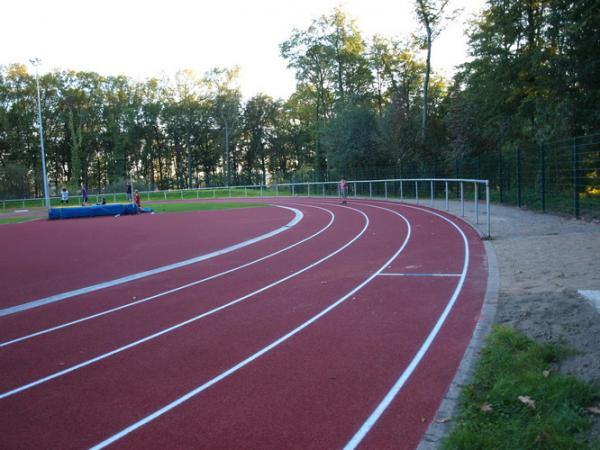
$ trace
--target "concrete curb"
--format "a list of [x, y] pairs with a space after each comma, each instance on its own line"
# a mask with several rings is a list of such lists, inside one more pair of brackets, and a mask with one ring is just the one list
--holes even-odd
[[497, 307], [499, 292], [499, 274], [495, 251], [490, 241], [484, 241], [488, 263], [488, 283], [480, 317], [474, 331], [470, 342], [448, 391], [444, 397], [436, 414], [417, 448], [419, 450], [433, 450], [439, 448], [443, 439], [448, 436], [454, 425], [453, 421], [459, 406], [458, 400], [461, 391], [471, 378], [478, 355], [485, 342], [485, 339], [491, 330]]

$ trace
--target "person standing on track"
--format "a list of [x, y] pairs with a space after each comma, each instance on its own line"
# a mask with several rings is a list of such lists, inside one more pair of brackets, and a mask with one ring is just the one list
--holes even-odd
[[139, 211], [140, 209], [141, 211], [141, 198], [139, 194], [138, 190], [135, 190], [134, 201]]
[[61, 191], [61, 205], [68, 204], [69, 200], [69, 193], [65, 186], [63, 187]]
[[88, 195], [86, 187], [82, 184], [81, 187], [82, 205], [82, 206], [86, 206], [88, 202]]
[[347, 181], [345, 177], [346, 176], [342, 176], [340, 184], [340, 194], [342, 198], [342, 204], [346, 204], [347, 202], [347, 189], [348, 189], [347, 185]]
[[132, 186], [131, 184], [127, 184], [126, 191], [127, 201], [130, 202], [132, 201]]

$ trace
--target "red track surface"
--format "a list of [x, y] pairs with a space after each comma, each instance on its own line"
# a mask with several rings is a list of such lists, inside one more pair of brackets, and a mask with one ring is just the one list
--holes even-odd
[[[483, 246], [475, 231], [454, 217], [395, 203], [355, 201], [346, 208], [334, 202], [314, 199], [270, 201], [300, 209], [305, 217], [298, 225], [270, 239], [191, 266], [0, 318], [0, 340], [4, 342], [189, 283], [252, 261], [313, 235], [310, 239], [282, 253], [230, 273], [150, 301], [0, 348], [1, 365], [0, 395], [87, 361], [85, 366], [0, 399], [0, 433], [3, 448], [84, 448], [100, 443], [220, 375], [307, 322], [372, 277], [371, 281], [319, 318], [202, 391], [116, 440], [111, 446], [123, 448], [340, 448], [348, 443], [412, 361], [459, 286], [465, 261], [465, 243], [454, 223], [462, 230], [468, 243], [469, 264], [455, 304], [419, 365], [358, 446], [366, 448], [415, 448], [448, 387], [476, 324], [486, 287], [487, 265]], [[0, 245], [11, 250], [12, 265], [3, 260], [1, 290], [7, 293], [0, 308], [45, 296], [196, 256], [260, 235], [288, 223], [293, 213], [279, 208], [231, 211], [32, 223], [2, 228]], [[93, 363], [88, 361], [238, 299], [244, 300]], [[63, 235], [65, 228], [77, 239], [49, 243], [40, 236]], [[38, 260], [19, 256], [43, 252]], [[119, 254], [111, 245], [122, 237]], [[382, 268], [391, 276], [371, 276]], [[270, 285], [268, 289], [244, 299], [246, 295]], [[39, 275], [35, 282], [26, 275]]]

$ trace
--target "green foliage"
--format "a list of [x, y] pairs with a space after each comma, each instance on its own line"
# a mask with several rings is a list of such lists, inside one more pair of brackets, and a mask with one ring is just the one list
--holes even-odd
[[444, 443], [444, 449], [504, 449], [509, 448], [532, 449], [591, 449], [600, 444], [584, 433], [591, 427], [591, 419], [584, 411], [600, 396], [600, 391], [597, 386], [590, 385], [571, 377], [560, 376], [551, 371], [551, 365], [565, 357], [567, 350], [551, 344], [539, 344], [508, 328], [497, 326], [492, 332], [478, 362], [472, 383], [464, 388], [461, 398], [461, 412], [454, 430]]
[[[452, 4], [446, 0], [415, 0], [414, 9], [422, 31], [416, 40], [404, 42], [382, 36], [364, 37], [356, 20], [339, 8], [314, 20], [307, 29], [295, 30], [280, 46], [281, 54], [295, 74], [298, 86], [290, 98], [279, 100], [260, 94], [243, 102], [237, 82], [239, 68], [216, 68], [202, 76], [184, 69], [171, 78], [136, 81], [125, 77], [64, 70], [39, 76], [48, 174], [52, 191], [66, 184], [73, 192], [82, 182], [92, 192], [110, 192], [124, 180], [132, 179], [149, 190], [285, 181], [301, 178], [324, 180], [338, 172], [427, 176], [458, 174], [458, 160], [494, 160], [499, 152], [514, 152], [517, 147], [600, 131], [600, 49], [597, 38], [600, 25], [600, 3], [595, 0], [550, 0], [544, 1], [488, 0], [482, 14], [473, 21], [469, 33], [471, 57], [450, 82], [436, 75], [428, 57], [418, 57], [422, 49], [430, 50], [433, 41], [454, 13], [447, 13]], [[0, 197], [42, 196], [38, 125], [36, 123], [35, 78], [23, 64], [0, 66]], [[598, 166], [596, 152], [581, 164], [586, 180], [576, 191], [587, 202], [595, 193]], [[480, 170], [472, 168], [466, 176], [479, 178]], [[568, 198], [568, 190], [552, 194], [557, 198]], [[489, 170], [487, 176], [492, 179], [496, 172]]]

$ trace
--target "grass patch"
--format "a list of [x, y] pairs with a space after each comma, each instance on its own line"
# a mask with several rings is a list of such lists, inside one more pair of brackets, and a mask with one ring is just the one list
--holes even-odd
[[212, 202], [203, 203], [201, 202], [174, 202], [172, 203], [166, 202], [164, 203], [143, 203], [142, 206], [152, 208], [156, 213], [171, 212], [207, 211], [228, 209], [249, 208], [264, 207], [269, 205], [262, 204], [237, 202], [222, 203]]
[[0, 224], [4, 224], [21, 223], [39, 219], [36, 217], [27, 217], [23, 216], [23, 217], [0, 218]]
[[478, 361], [472, 383], [464, 388], [461, 397], [461, 408], [455, 429], [443, 444], [443, 449], [546, 449], [550, 450], [573, 449], [600, 449], [600, 440], [591, 436], [592, 417], [585, 409], [594, 405], [600, 395], [599, 387], [585, 383], [573, 377], [561, 376], [550, 371], [551, 364], [565, 357], [568, 353], [564, 347], [548, 344], [540, 344], [507, 327], [495, 326]]

